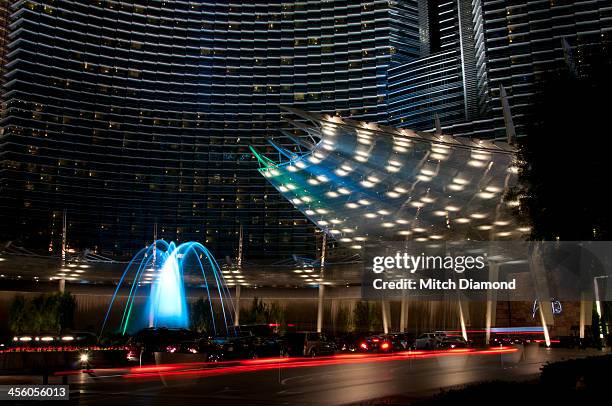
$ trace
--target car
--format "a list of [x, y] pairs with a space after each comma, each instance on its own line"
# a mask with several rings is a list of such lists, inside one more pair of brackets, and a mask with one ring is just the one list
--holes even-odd
[[393, 352], [393, 344], [388, 338], [383, 335], [371, 335], [373, 336], [368, 336], [359, 342], [358, 351], [362, 352], [379, 353], [388, 353]]
[[286, 347], [283, 339], [276, 333], [276, 329], [271, 325], [268, 324], [264, 325], [244, 325], [238, 326], [229, 331], [227, 336], [220, 336], [216, 337], [212, 340], [220, 349], [220, 358], [226, 360], [251, 359], [265, 357], [280, 357], [286, 355]]
[[280, 336], [276, 335], [265, 337], [258, 337], [255, 341], [256, 352], [256, 356], [260, 358], [281, 357], [285, 356], [287, 353], [285, 342]]
[[350, 333], [335, 337], [334, 342], [336, 347], [338, 351], [343, 352], [354, 352], [358, 351], [359, 344], [370, 334], [363, 334]]
[[217, 362], [222, 360], [222, 348], [209, 337], [203, 337], [199, 339], [181, 342], [175, 352], [185, 354], [196, 354], [200, 355], [200, 359], [203, 359], [208, 362]]
[[408, 350], [414, 347], [414, 343], [415, 339], [413, 334], [407, 333], [399, 332], [397, 333], [390, 333], [385, 336], [388, 341], [392, 343], [393, 351], [403, 351]]
[[280, 325], [276, 323], [269, 323], [267, 324], [253, 324], [241, 325], [236, 328], [235, 333], [236, 334], [244, 336], [253, 336], [253, 344], [255, 348], [256, 357], [275, 357], [284, 356], [286, 351], [282, 337], [278, 333]]
[[515, 345], [523, 345], [530, 342], [532, 340], [521, 337], [509, 336], [497, 336], [499, 337], [495, 337], [491, 340], [491, 344], [494, 345], [508, 346]]
[[312, 357], [324, 355], [335, 355], [336, 347], [333, 341], [328, 339], [326, 335], [318, 332], [289, 332], [284, 337], [284, 341], [287, 354], [291, 356], [308, 356]]
[[279, 325], [275, 323], [270, 323], [266, 324], [250, 324], [240, 325], [235, 328], [236, 329], [235, 334], [243, 333], [249, 333], [254, 336], [259, 337], [268, 337], [278, 335], [278, 331]]
[[415, 349], [420, 350], [433, 350], [438, 348], [441, 341], [446, 336], [444, 332], [436, 332], [434, 333], [424, 333], [419, 336], [415, 341]]
[[253, 359], [258, 357], [256, 346], [256, 337], [248, 333], [241, 333], [241, 334], [234, 336], [215, 337], [212, 341], [219, 347], [222, 359], [225, 360]]
[[469, 346], [468, 342], [462, 337], [456, 336], [444, 336], [440, 341], [437, 348], [442, 349], [451, 349], [468, 348]]
[[150, 362], [154, 360], [154, 354], [157, 352], [176, 353], [174, 352], [187, 351], [190, 346], [195, 346], [195, 342], [201, 338], [201, 334], [185, 329], [163, 328], [147, 328], [139, 331], [128, 339], [126, 346], [127, 353], [126, 356], [129, 362]]

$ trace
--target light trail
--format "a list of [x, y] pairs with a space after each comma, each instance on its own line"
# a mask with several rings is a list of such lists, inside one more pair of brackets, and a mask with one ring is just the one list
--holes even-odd
[[204, 363], [168, 364], [129, 369], [129, 373], [123, 375], [124, 378], [133, 379], [184, 377], [205, 377], [262, 371], [280, 368], [289, 369], [336, 365], [399, 361], [411, 359], [423, 359], [458, 356], [476, 356], [504, 354], [518, 352], [518, 347], [496, 347], [482, 350], [466, 349], [458, 349], [439, 351], [407, 351], [390, 354], [343, 354], [313, 359], [305, 358], [271, 358], [219, 363]]

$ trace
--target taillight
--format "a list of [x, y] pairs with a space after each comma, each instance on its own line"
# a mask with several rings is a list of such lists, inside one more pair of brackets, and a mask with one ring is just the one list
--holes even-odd
[[390, 346], [388, 342], [383, 342], [381, 345], [381, 349], [385, 350], [389, 349]]
[[360, 345], [360, 348], [366, 350], [368, 349], [368, 346], [366, 342], [362, 342]]

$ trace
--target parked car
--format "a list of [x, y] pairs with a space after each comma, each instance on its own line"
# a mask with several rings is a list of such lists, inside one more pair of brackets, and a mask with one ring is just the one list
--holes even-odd
[[333, 341], [329, 340], [324, 334], [316, 332], [289, 332], [284, 337], [284, 342], [287, 350], [287, 354], [291, 356], [308, 356], [312, 357], [324, 355], [332, 355], [335, 353], [336, 347]]
[[392, 342], [382, 335], [371, 335], [373, 336], [368, 336], [359, 342], [358, 351], [362, 352], [379, 353], [389, 353], [393, 351], [393, 346]]
[[420, 350], [433, 350], [438, 348], [442, 340], [446, 335], [442, 332], [436, 332], [434, 333], [425, 333], [420, 335], [415, 341], [415, 349]]
[[403, 351], [408, 350], [414, 348], [415, 339], [413, 334], [400, 332], [398, 333], [390, 333], [385, 336], [388, 341], [392, 343], [393, 351]]
[[495, 337], [491, 340], [491, 344], [494, 345], [510, 346], [511, 345], [523, 345], [530, 342], [531, 340], [527, 338], [527, 339], [522, 337], [518, 337], [507, 335], [509, 336], [499, 336]]
[[204, 337], [194, 340], [188, 340], [180, 342], [176, 346], [172, 345], [168, 346], [164, 352], [186, 354], [200, 354], [199, 360], [203, 359], [209, 362], [216, 362], [223, 359], [221, 347], [208, 337]]
[[469, 346], [468, 342], [462, 337], [454, 336], [447, 336], [442, 338], [438, 344], [437, 348], [444, 349], [451, 349], [468, 348]]
[[171, 353], [178, 352], [185, 350], [191, 345], [195, 345], [195, 343], [202, 335], [187, 329], [159, 328], [146, 328], [138, 332], [129, 339], [126, 346], [128, 361], [150, 362], [154, 360], [154, 354], [157, 352], [167, 352]]
[[[197, 341], [197, 353], [207, 355], [207, 361], [218, 361], [222, 360], [222, 350], [220, 346], [212, 339], [208, 337], [204, 337]], [[191, 349], [190, 352], [194, 352]]]
[[267, 324], [251, 324], [241, 325], [236, 328], [236, 334], [249, 333], [254, 336], [259, 337], [268, 337], [278, 335], [278, 331], [279, 325], [274, 323]]
[[222, 359], [225, 360], [253, 359], [258, 357], [256, 345], [256, 340], [257, 338], [249, 333], [244, 333], [236, 336], [216, 337], [212, 340], [217, 346], [218, 344], [220, 350]]
[[345, 352], [354, 352], [358, 351], [359, 344], [370, 334], [360, 334], [350, 333], [336, 337], [335, 336], [334, 342], [336, 347], [338, 351]]
[[282, 337], [278, 334], [279, 324], [273, 323], [269, 323], [267, 324], [255, 324], [241, 325], [236, 329], [237, 334], [244, 336], [253, 336], [253, 343], [255, 347], [256, 357], [275, 357], [284, 356], [286, 351]]
[[287, 354], [286, 346], [284, 341], [281, 336], [275, 335], [265, 337], [258, 337], [256, 340], [256, 356], [260, 358], [277, 357], [281, 357]]

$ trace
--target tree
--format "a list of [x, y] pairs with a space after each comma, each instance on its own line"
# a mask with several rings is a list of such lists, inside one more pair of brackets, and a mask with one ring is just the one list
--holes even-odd
[[350, 312], [348, 308], [344, 306], [340, 306], [337, 311], [336, 318], [336, 331], [344, 333], [353, 331], [354, 327]]
[[200, 333], [207, 332], [211, 332], [213, 329], [213, 321], [214, 315], [212, 312], [211, 304], [208, 298], [205, 300], [202, 298], [200, 298], [194, 302], [190, 304], [190, 309], [189, 313], [190, 321], [190, 328]]
[[61, 329], [70, 329], [74, 328], [74, 314], [76, 310], [77, 306], [76, 300], [74, 296], [67, 292], [57, 293], [58, 309], [58, 322]]
[[76, 299], [69, 293], [52, 293], [50, 294], [41, 294], [31, 299], [27, 299], [23, 296], [19, 295], [14, 298], [11, 304], [9, 318], [9, 327], [13, 333], [17, 334], [26, 333], [36, 334], [45, 333], [59, 333], [63, 330], [69, 329], [74, 327], [74, 313], [76, 309]]
[[36, 297], [32, 300], [33, 310], [31, 314], [33, 318], [32, 329], [32, 333], [56, 332], [59, 333], [61, 329], [59, 323], [59, 298], [57, 294], [44, 294]]
[[353, 317], [355, 326], [358, 331], [365, 332], [379, 330], [381, 327], [381, 307], [379, 303], [373, 304], [366, 301], [358, 301], [354, 309], [354, 315]]
[[565, 71], [544, 74], [534, 98], [534, 105], [531, 116], [527, 119], [526, 136], [518, 139], [519, 155], [519, 185], [510, 192], [510, 198], [520, 201], [516, 213], [524, 224], [531, 226], [531, 238], [537, 240], [610, 240], [612, 236], [612, 213], [609, 209], [610, 201], [605, 179], [612, 170], [612, 161], [609, 156], [612, 144], [609, 127], [610, 108], [607, 99], [612, 92], [612, 80], [609, 73], [612, 66], [610, 55], [591, 56], [588, 75], [579, 75]]
[[241, 320], [246, 324], [267, 324], [271, 323], [280, 324], [284, 324], [285, 320], [285, 311], [275, 302], [270, 305], [266, 304], [261, 299], [254, 297], [251, 307], [245, 314], [241, 314]]
[[277, 302], [273, 302], [272, 304], [268, 306], [266, 314], [266, 323], [273, 323], [279, 325], [285, 324], [285, 316], [284, 311]]
[[261, 299], [254, 297], [251, 307], [241, 319], [244, 323], [249, 324], [262, 324], [266, 322], [266, 315], [267, 307], [265, 303]]
[[28, 328], [27, 323], [27, 311], [26, 313], [27, 301], [23, 295], [16, 295], [12, 301], [9, 312], [9, 329], [15, 334], [20, 334], [26, 332]]
[[[603, 46], [600, 51], [587, 55], [581, 54], [582, 71], [564, 70], [543, 74], [533, 98], [534, 105], [527, 120], [526, 136], [518, 139], [519, 157], [519, 181], [517, 186], [510, 191], [508, 198], [519, 202], [515, 213], [522, 224], [531, 227], [530, 239], [535, 240], [585, 241], [596, 240], [608, 241], [612, 239], [612, 215], [609, 194], [606, 183], [608, 174], [612, 172], [612, 160], [610, 154], [612, 143], [609, 120], [610, 112], [608, 97], [612, 92], [612, 54]], [[610, 314], [603, 313], [602, 325], [610, 322]], [[601, 323], [598, 317], [594, 322]]]

